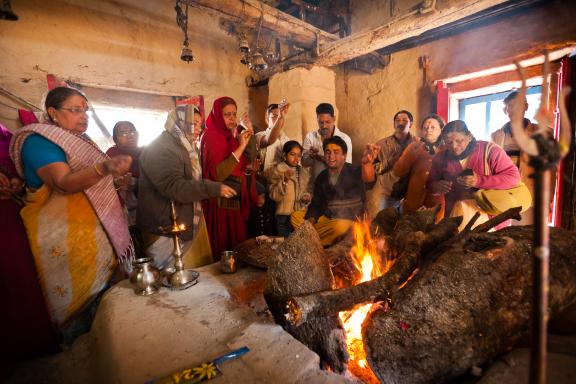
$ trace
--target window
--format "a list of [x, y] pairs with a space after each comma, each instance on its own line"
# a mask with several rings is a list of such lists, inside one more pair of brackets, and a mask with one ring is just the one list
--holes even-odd
[[[459, 100], [459, 113], [460, 119], [465, 121], [469, 129], [477, 140], [490, 140], [490, 134], [503, 126], [509, 120], [508, 116], [504, 113], [504, 106], [503, 101], [510, 91], [509, 91]], [[527, 94], [528, 108], [525, 117], [533, 121], [537, 110], [540, 104], [541, 94], [541, 86], [534, 86], [527, 89]]]
[[93, 105], [95, 111], [97, 116], [105, 127], [109, 135], [106, 136], [94, 119], [92, 113], [89, 113], [89, 124], [87, 132], [91, 139], [97, 143], [101, 150], [105, 151], [109, 148], [114, 145], [111, 135], [114, 125], [119, 121], [129, 121], [133, 123], [139, 134], [139, 146], [144, 146], [148, 144], [161, 134], [164, 129], [167, 113], [153, 110], [120, 108], [116, 107], [97, 105]]

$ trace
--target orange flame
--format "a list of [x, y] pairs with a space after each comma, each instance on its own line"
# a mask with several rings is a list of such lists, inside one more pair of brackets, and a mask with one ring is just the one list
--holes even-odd
[[[358, 306], [349, 311], [341, 311], [339, 315], [345, 329], [347, 348], [350, 356], [349, 371], [366, 383], [380, 383], [370, 368], [369, 368], [362, 338], [362, 326], [364, 321], [371, 310], [374, 304], [367, 304]], [[361, 278], [354, 282], [354, 285], [363, 282], [368, 281], [380, 276], [390, 268], [392, 262], [387, 260], [382, 261], [378, 256], [377, 245], [370, 235], [369, 222], [365, 220], [361, 222], [355, 222], [353, 230], [355, 241], [351, 256], [355, 266], [361, 273]]]

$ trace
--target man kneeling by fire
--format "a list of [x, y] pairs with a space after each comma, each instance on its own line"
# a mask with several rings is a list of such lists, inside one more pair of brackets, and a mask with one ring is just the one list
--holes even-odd
[[346, 163], [347, 145], [339, 136], [334, 136], [323, 141], [324, 158], [327, 168], [319, 174], [314, 183], [314, 191], [312, 200], [306, 212], [302, 211], [294, 212], [291, 216], [291, 223], [294, 228], [298, 228], [307, 220], [313, 224], [318, 233], [324, 247], [329, 246], [346, 233], [353, 224], [355, 219], [359, 217], [365, 212], [366, 190], [372, 188], [374, 181], [369, 177], [373, 159], [377, 151], [374, 146], [367, 146], [362, 159], [362, 166]]

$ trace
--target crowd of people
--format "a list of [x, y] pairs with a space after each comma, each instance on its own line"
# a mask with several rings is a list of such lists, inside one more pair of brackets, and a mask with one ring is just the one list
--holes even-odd
[[[14, 324], [2, 328], [17, 336], [17, 329], [26, 327], [22, 313], [27, 313], [37, 321], [34, 337], [37, 348], [26, 345], [26, 351], [43, 351], [59, 337], [70, 338], [82, 331], [81, 320], [92, 315], [100, 294], [118, 278], [129, 271], [134, 255], [151, 257], [159, 268], [171, 265], [172, 241], [160, 228], [170, 225], [171, 204], [176, 208], [178, 222], [187, 226], [181, 237], [186, 267], [198, 267], [218, 260], [221, 251], [230, 250], [249, 237], [261, 234], [287, 236], [307, 220], [314, 225], [324, 246], [329, 246], [347, 232], [355, 220], [366, 213], [366, 191], [378, 184], [380, 209], [394, 209], [400, 214], [441, 204], [440, 217], [464, 215], [463, 225], [477, 212], [481, 214], [478, 224], [506, 205], [506, 201], [493, 204], [490, 199], [502, 198], [497, 192], [517, 193], [526, 209], [531, 205], [529, 188], [524, 185], [528, 170], [507, 125], [493, 134], [493, 143], [476, 140], [463, 121], [446, 122], [435, 113], [424, 118], [418, 131], [412, 114], [404, 109], [393, 115], [394, 134], [366, 145], [359, 165], [352, 164], [352, 139], [337, 127], [334, 106], [323, 102], [316, 107], [318, 129], [308, 133], [301, 144], [287, 136], [284, 129], [289, 103], [270, 104], [266, 110], [267, 128], [256, 134], [247, 113], [239, 117], [236, 101], [229, 97], [217, 98], [204, 124], [201, 112], [194, 105], [179, 105], [169, 112], [163, 133], [144, 148], [138, 146], [138, 129], [129, 121], [120, 121], [113, 127], [114, 146], [104, 154], [86, 134], [88, 101], [80, 91], [60, 86], [50, 91], [45, 102], [46, 122], [30, 124], [13, 134], [1, 128], [0, 202], [11, 219], [3, 228], [11, 259], [2, 258], [2, 281], [11, 281], [4, 293], [16, 317], [4, 316]], [[7, 334], [7, 348], [17, 349], [21, 339]], [[513, 92], [505, 101], [508, 114], [510, 101], [519, 95]], [[23, 270], [13, 279], [15, 268]], [[29, 335], [31, 327], [22, 332]]]

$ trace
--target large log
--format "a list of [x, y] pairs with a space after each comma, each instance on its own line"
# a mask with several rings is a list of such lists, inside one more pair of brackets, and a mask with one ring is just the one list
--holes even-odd
[[315, 317], [303, 325], [295, 326], [287, 322], [284, 316], [285, 308], [288, 298], [299, 294], [333, 289], [334, 280], [326, 257], [318, 235], [315, 229], [309, 222], [305, 222], [302, 226], [284, 241], [277, 249], [277, 255], [268, 266], [267, 280], [264, 295], [269, 308], [278, 324], [282, 325], [286, 331], [305, 344], [319, 355], [323, 365], [337, 372], [346, 372], [349, 357], [346, 349], [345, 336], [340, 319], [336, 313]]
[[[470, 233], [441, 254], [436, 261], [420, 272], [398, 293], [389, 311], [377, 310], [371, 314], [364, 325], [364, 340], [370, 366], [378, 378], [384, 383], [433, 383], [442, 382], [466, 373], [472, 366], [481, 366], [514, 345], [529, 330], [532, 238], [533, 227], [509, 227], [495, 233]], [[550, 278], [550, 313], [552, 317], [576, 300], [576, 260], [574, 253], [576, 238], [573, 232], [552, 228], [551, 233]]]
[[[457, 232], [461, 220], [455, 219], [446, 219], [438, 225], [433, 227], [426, 234], [421, 230], [429, 224], [424, 214], [415, 214], [413, 215], [405, 215], [398, 224], [398, 231], [390, 241], [395, 241], [395, 247], [400, 253], [391, 269], [383, 276], [351, 287], [327, 291], [310, 293], [290, 298], [286, 310], [286, 319], [293, 324], [299, 325], [322, 314], [336, 313], [353, 308], [355, 305], [371, 303], [379, 301], [391, 300], [400, 286], [408, 279], [419, 263], [422, 251], [436, 246], [453, 237]], [[413, 230], [407, 230], [408, 226]], [[399, 233], [405, 234], [400, 237]]]

